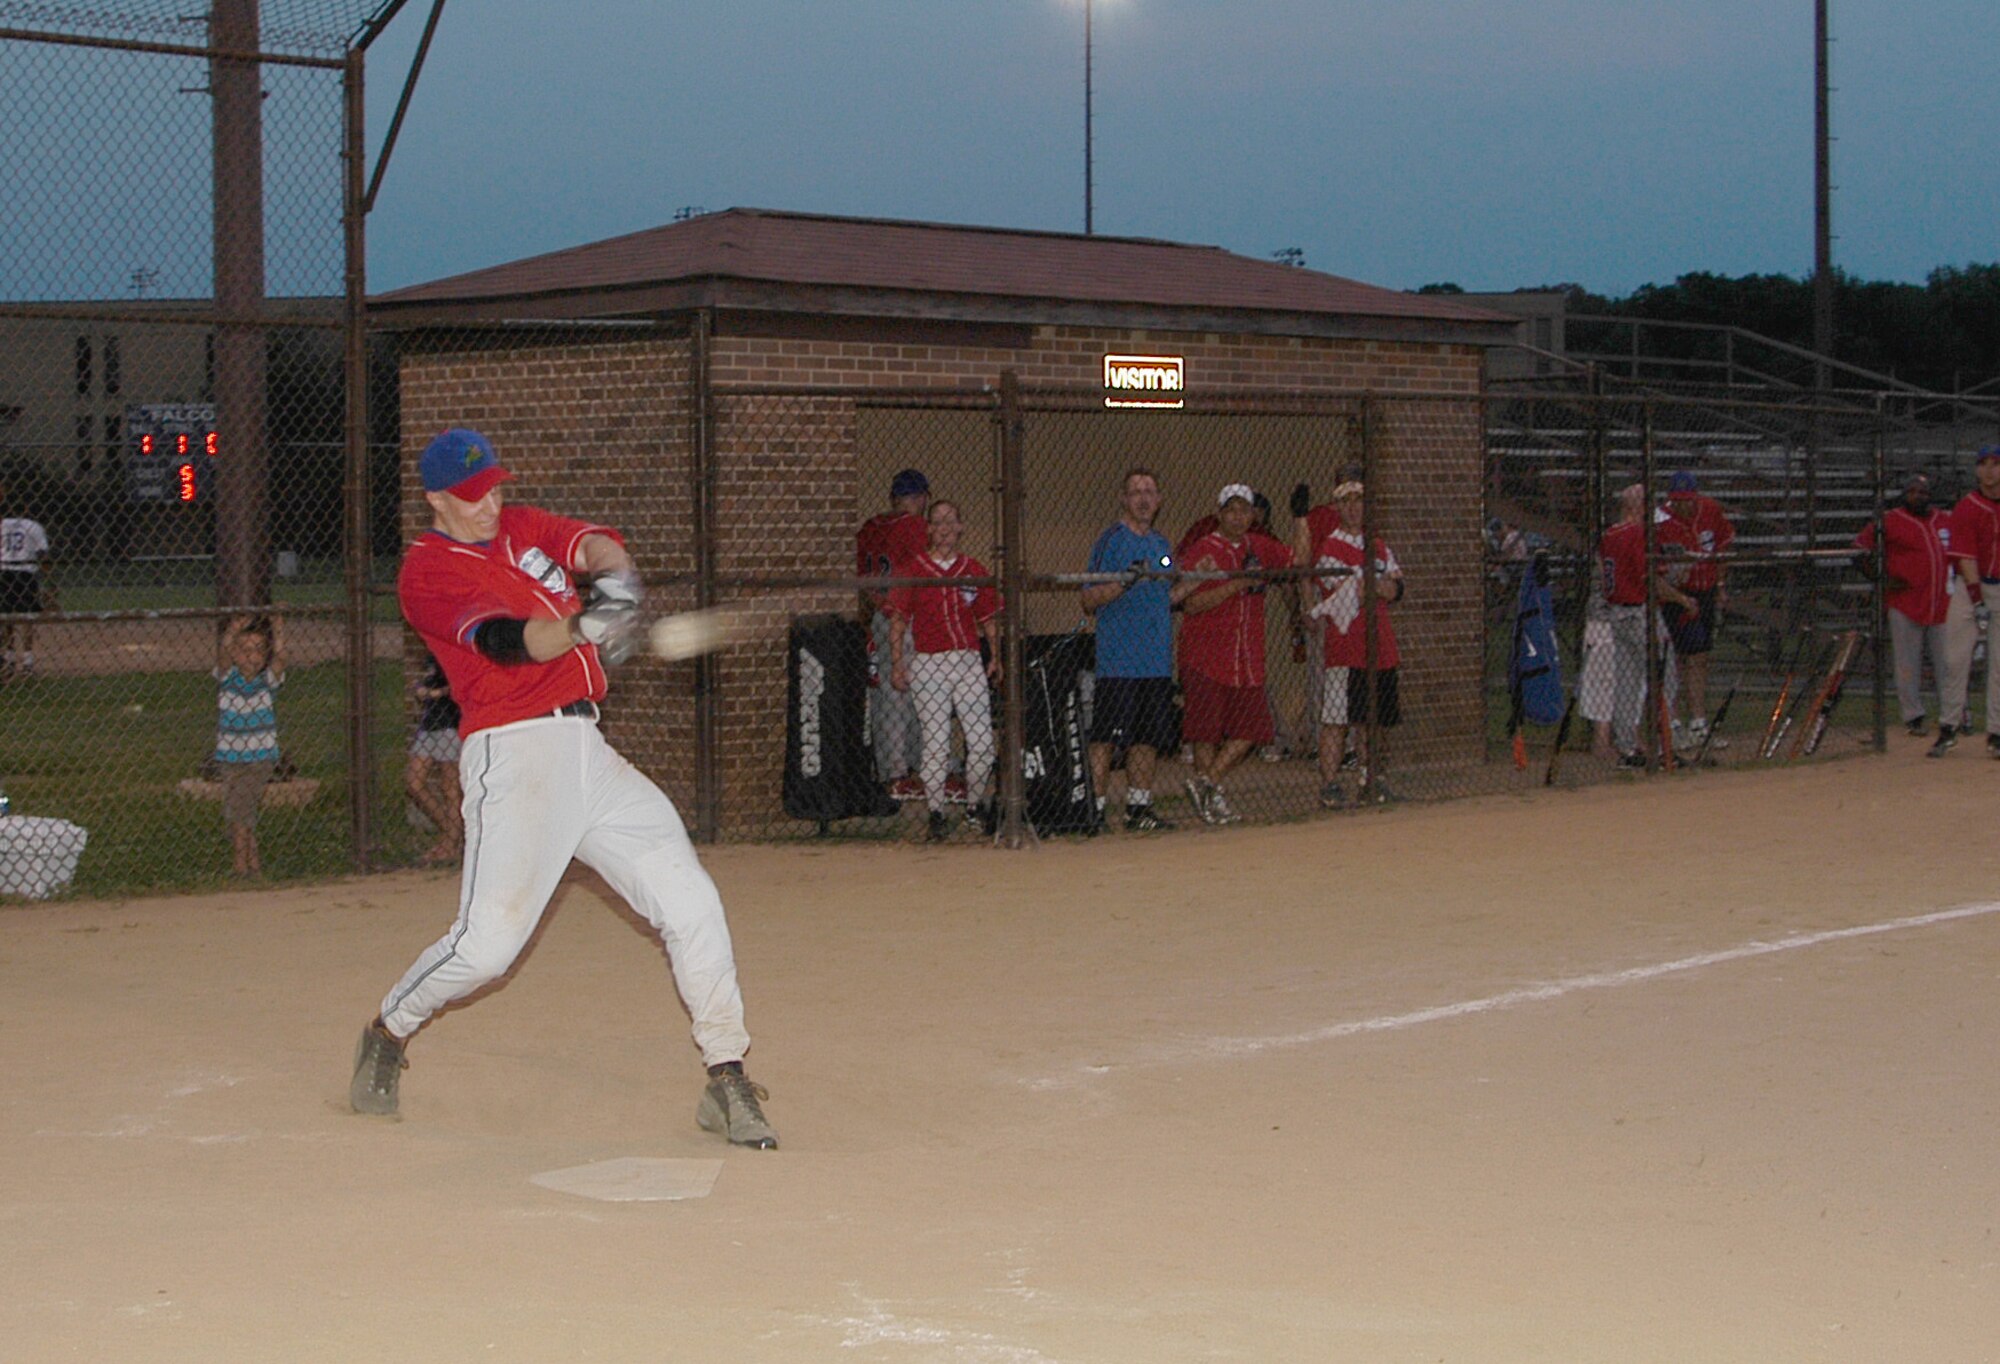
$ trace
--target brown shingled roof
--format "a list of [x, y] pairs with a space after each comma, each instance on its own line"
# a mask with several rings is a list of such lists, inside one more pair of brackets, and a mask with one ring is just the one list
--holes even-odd
[[803, 289], [872, 290], [977, 298], [1325, 315], [1478, 326], [1512, 319], [1444, 297], [1406, 293], [1202, 246], [1149, 239], [1001, 229], [737, 208], [377, 295], [371, 305], [392, 312], [413, 307], [602, 294], [613, 312], [617, 295], [674, 283], [721, 280]]

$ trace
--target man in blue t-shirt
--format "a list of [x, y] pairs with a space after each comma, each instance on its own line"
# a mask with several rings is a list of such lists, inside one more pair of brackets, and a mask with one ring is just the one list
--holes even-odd
[[1091, 573], [1123, 573], [1121, 580], [1084, 586], [1081, 606], [1096, 619], [1096, 672], [1089, 752], [1101, 825], [1115, 748], [1126, 749], [1126, 828], [1137, 832], [1171, 828], [1153, 809], [1152, 784], [1157, 753], [1172, 744], [1172, 629], [1169, 573], [1173, 566], [1171, 544], [1153, 525], [1161, 503], [1158, 478], [1150, 469], [1135, 467], [1125, 474], [1121, 490], [1122, 516], [1097, 539], [1088, 562]]

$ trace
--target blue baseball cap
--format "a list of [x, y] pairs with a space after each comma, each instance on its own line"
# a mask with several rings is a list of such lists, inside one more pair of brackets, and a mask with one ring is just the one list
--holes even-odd
[[453, 428], [441, 433], [426, 446], [420, 461], [421, 478], [425, 492], [447, 492], [465, 502], [477, 502], [497, 485], [514, 477], [500, 465], [490, 442], [483, 434], [469, 428]]
[[2000, 444], [1988, 444], [1980, 447], [1975, 457], [1975, 464], [1989, 459], [2000, 459]]
[[1668, 494], [1694, 494], [1697, 490], [1697, 481], [1693, 473], [1686, 471], [1677, 471], [1671, 475], [1668, 485]]
[[890, 488], [890, 496], [892, 500], [907, 496], [928, 494], [930, 490], [927, 478], [922, 472], [913, 468], [906, 468], [893, 476]]

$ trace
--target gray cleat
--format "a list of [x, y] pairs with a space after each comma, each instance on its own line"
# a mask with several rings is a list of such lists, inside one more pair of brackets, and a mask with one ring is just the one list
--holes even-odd
[[710, 1078], [696, 1112], [696, 1120], [701, 1129], [726, 1136], [731, 1143], [756, 1149], [777, 1149], [777, 1135], [761, 1111], [760, 1100], [770, 1097], [768, 1091], [753, 1082], [738, 1068], [732, 1068]]
[[400, 1072], [407, 1067], [404, 1042], [390, 1033], [378, 1019], [366, 1026], [357, 1045], [354, 1071], [350, 1086], [350, 1104], [357, 1113], [388, 1116], [398, 1113], [398, 1091]]

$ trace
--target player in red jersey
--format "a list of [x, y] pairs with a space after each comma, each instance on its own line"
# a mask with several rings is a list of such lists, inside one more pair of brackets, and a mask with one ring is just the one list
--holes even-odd
[[1696, 603], [1688, 610], [1670, 601], [1663, 604], [1662, 615], [1681, 668], [1682, 694], [1687, 704], [1689, 738], [1698, 745], [1706, 738], [1709, 659], [1714, 643], [1719, 610], [1727, 605], [1725, 554], [1734, 539], [1734, 529], [1720, 502], [1699, 492], [1695, 474], [1681, 470], [1670, 477], [1664, 512], [1655, 518], [1655, 548], [1684, 568], [1677, 587]]
[[[1001, 675], [1002, 661], [997, 623], [1002, 601], [992, 585], [900, 587], [887, 593], [886, 609], [896, 625], [891, 634], [891, 687], [912, 699], [922, 735], [922, 775], [929, 811], [928, 838], [939, 842], [949, 834], [943, 810], [954, 713], [965, 737], [968, 818], [992, 829], [994, 822], [985, 787], [995, 761], [990, 683]], [[979, 560], [956, 552], [964, 528], [957, 504], [940, 498], [929, 506], [926, 551], [896, 564], [896, 577], [973, 578], [990, 576]], [[989, 652], [982, 662], [978, 643], [983, 635]]]
[[[1183, 736], [1194, 748], [1196, 772], [1185, 783], [1196, 813], [1208, 824], [1234, 823], [1238, 818], [1230, 808], [1221, 782], [1254, 747], [1271, 741], [1275, 731], [1265, 691], [1265, 580], [1244, 578], [1218, 581], [1186, 581], [1176, 584], [1171, 596], [1184, 608], [1182, 675], [1185, 706]], [[1189, 544], [1181, 561], [1184, 571], [1284, 568], [1293, 563], [1290, 550], [1267, 536], [1251, 537], [1255, 493], [1245, 484], [1229, 484], [1218, 495], [1218, 529]]]
[[1373, 767], [1364, 727], [1371, 722], [1380, 730], [1400, 725], [1399, 673], [1400, 655], [1388, 608], [1404, 598], [1405, 582], [1396, 556], [1379, 537], [1372, 537], [1374, 688], [1370, 690], [1369, 620], [1364, 614], [1363, 484], [1355, 480], [1338, 486], [1333, 494], [1340, 516], [1314, 549], [1313, 566], [1336, 572], [1314, 580], [1321, 600], [1311, 613], [1323, 626], [1326, 681], [1319, 720], [1320, 802], [1323, 808], [1341, 808], [1347, 800], [1338, 778], [1350, 726], [1354, 726], [1364, 789], [1371, 789], [1378, 800], [1392, 798], [1379, 779], [1379, 764]]
[[[1612, 640], [1614, 681], [1611, 728], [1621, 767], [1645, 767], [1646, 758], [1639, 748], [1640, 722], [1646, 695], [1647, 618], [1646, 494], [1643, 485], [1634, 483], [1620, 490], [1617, 501], [1618, 519], [1603, 533], [1598, 546], [1599, 573]], [[1700, 609], [1695, 599], [1668, 581], [1663, 571], [1655, 577], [1657, 598], [1693, 615]]]
[[[1989, 594], [2000, 590], [2000, 444], [1982, 446], [1975, 455], [1976, 486], [1957, 502], [1950, 516], [1947, 547], [1959, 575], [1948, 608], [1946, 624], [1946, 666], [1940, 682], [1940, 731], [1928, 757], [1942, 757], [1970, 725], [1968, 694], [1973, 656], [1992, 604]], [[1992, 662], [1993, 641], [1989, 640], [1986, 685], [1987, 752], [2000, 758], [2000, 669]]]
[[[871, 679], [869, 718], [877, 776], [896, 800], [924, 799], [926, 794], [916, 774], [921, 760], [921, 731], [909, 694], [892, 689], [880, 674], [891, 654], [890, 620], [883, 609], [884, 593], [862, 592], [862, 620], [870, 626], [872, 657], [875, 674]], [[862, 525], [856, 535], [857, 577], [890, 577], [895, 564], [925, 552], [928, 536], [925, 519], [931, 492], [925, 474], [915, 469], [903, 469], [893, 476], [890, 486], [890, 510], [875, 515]]]
[[[1944, 536], [1948, 515], [1931, 504], [1931, 481], [1927, 475], [1915, 472], [1906, 480], [1901, 498], [1881, 516], [1881, 543], [1886, 547], [1883, 567], [1898, 700], [1902, 720], [1911, 736], [1922, 737], [1927, 731], [1921, 684], [1925, 654], [1928, 650], [1934, 675], [1941, 680], [1946, 676], [1946, 619], [1956, 576], [1946, 552]], [[1854, 538], [1855, 547], [1871, 554], [1877, 549], [1877, 522], [1871, 519]]]
[[[626, 657], [637, 642], [639, 581], [620, 534], [611, 528], [504, 502], [501, 485], [511, 477], [479, 432], [453, 428], [429, 443], [419, 469], [434, 524], [406, 552], [397, 587], [404, 615], [443, 669], [461, 709], [465, 844], [458, 917], [448, 933], [423, 952], [385, 998], [358, 1045], [349, 1101], [360, 1113], [395, 1114], [407, 1040], [439, 1010], [504, 976], [532, 935], [572, 857], [593, 868], [659, 931], [709, 1077], [696, 1122], [738, 1144], [768, 1149], [778, 1144], [742, 1065], [748, 1039], [725, 910], [672, 804], [654, 783], [608, 746], [597, 728], [597, 702], [607, 694], [606, 664]], [[588, 601], [579, 595], [577, 580], [589, 581]]]

